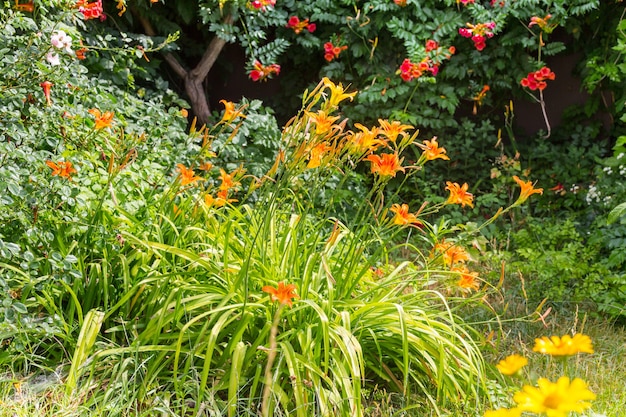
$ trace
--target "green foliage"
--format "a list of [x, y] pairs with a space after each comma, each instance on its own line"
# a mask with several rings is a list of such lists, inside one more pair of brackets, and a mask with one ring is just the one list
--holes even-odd
[[[126, 406], [130, 412], [151, 409], [146, 403], [155, 389], [166, 392], [181, 413], [191, 410], [197, 415], [206, 404], [232, 416], [268, 403], [275, 414], [360, 415], [366, 380], [406, 396], [417, 395], [434, 408], [477, 399], [485, 371], [475, 333], [452, 311], [457, 295], [470, 293], [455, 284], [460, 273], [425, 254], [444, 231], [404, 245], [403, 252], [416, 261], [395, 262], [390, 255], [409, 229], [394, 224], [383, 196], [388, 174], [380, 176], [368, 196], [345, 203], [346, 195], [354, 196], [360, 177], [351, 173], [364, 163], [366, 149], [353, 148], [350, 139], [356, 135], [339, 120], [327, 136], [315, 117], [338, 112], [338, 102], [352, 96], [326, 79], [302, 98], [306, 106], [280, 134], [273, 116], [258, 101], [230, 103], [214, 127], [189, 125], [176, 96], [93, 75], [85, 64], [67, 51], [50, 44], [55, 28], [65, 24], [73, 47], [83, 32], [71, 24], [78, 11], [67, 9], [28, 22], [26, 28], [7, 37], [6, 60], [14, 63], [13, 70], [0, 75], [2, 133], [0, 171], [0, 222], [0, 285], [3, 290], [0, 333], [4, 349], [0, 361], [18, 374], [37, 368], [63, 374], [66, 394], [77, 392], [86, 381], [108, 381], [106, 391], [89, 394], [92, 406], [101, 413], [113, 406]], [[292, 308], [277, 307], [263, 289], [282, 282], [296, 285], [299, 298]], [[417, 138], [404, 127], [396, 142], [388, 142], [388, 151], [401, 153]], [[2, 15], [6, 27], [18, 27], [23, 15], [9, 11]], [[58, 48], [65, 66], [59, 68], [44, 57], [51, 48]], [[269, 367], [272, 396], [263, 396], [263, 367]], [[40, 84], [52, 81], [49, 100]], [[325, 149], [317, 160], [312, 150], [320, 144]], [[36, 61], [22, 54], [28, 44]], [[351, 217], [337, 208], [352, 205]], [[417, 169], [407, 166], [406, 178]]]

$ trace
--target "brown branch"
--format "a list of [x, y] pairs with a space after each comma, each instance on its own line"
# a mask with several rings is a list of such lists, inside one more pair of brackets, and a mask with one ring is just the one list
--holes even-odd
[[[217, 36], [215, 36], [211, 41], [198, 64], [191, 72], [192, 76], [195, 78], [205, 79], [218, 57], [226, 42], [225, 40]], [[233, 24], [233, 17], [229, 15], [224, 18], [223, 23], [229, 25]]]
[[[163, 53], [164, 58], [172, 68], [176, 74], [180, 77], [184, 79], [188, 76], [188, 72], [178, 61], [174, 55], [168, 52]], [[133, 14], [139, 21], [144, 30], [147, 35], [153, 37], [158, 35], [152, 26], [149, 20], [145, 17], [133, 10]]]
[[[185, 91], [191, 104], [193, 111], [201, 124], [205, 124], [209, 121], [210, 115], [210, 110], [204, 88], [202, 84], [204, 80], [210, 71], [226, 43], [227, 42], [216, 35], [209, 44], [197, 66], [191, 70], [186, 70], [174, 55], [167, 52], [163, 54], [164, 58], [172, 68], [176, 74], [184, 80], [185, 87]], [[148, 36], [157, 36], [156, 32], [148, 19], [138, 13], [134, 12], [134, 16], [138, 19], [144, 30]], [[233, 23], [233, 17], [229, 15], [224, 18], [223, 23], [229, 25]]]

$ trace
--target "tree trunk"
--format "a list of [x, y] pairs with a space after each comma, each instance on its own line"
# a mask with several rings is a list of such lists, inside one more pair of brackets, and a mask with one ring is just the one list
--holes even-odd
[[[188, 100], [189, 100], [193, 111], [200, 125], [207, 124], [210, 118], [210, 108], [203, 83], [226, 43], [224, 39], [214, 36], [204, 53], [199, 63], [194, 69], [190, 70], [185, 69], [174, 55], [168, 52], [163, 54], [164, 58], [172, 68], [177, 75], [183, 79]], [[147, 17], [134, 13], [140, 22], [148, 36], [156, 36], [156, 33]], [[229, 15], [224, 18], [224, 24], [233, 24], [233, 18]]]

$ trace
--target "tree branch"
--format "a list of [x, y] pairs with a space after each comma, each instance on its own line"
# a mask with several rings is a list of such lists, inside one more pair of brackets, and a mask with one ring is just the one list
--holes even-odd
[[[178, 61], [174, 55], [166, 51], [163, 55], [166, 61], [178, 76], [184, 79], [188, 76], [188, 72]], [[144, 30], [147, 35], [153, 37], [158, 35], [152, 26], [149, 20], [135, 11], [132, 11], [133, 15], [137, 18]]]
[[[191, 72], [193, 77], [203, 79], [207, 76], [226, 43], [226, 41], [218, 36], [214, 36], [198, 64]], [[233, 17], [229, 15], [224, 18], [223, 23], [229, 25], [233, 23]]]
[[[209, 44], [197, 66], [191, 70], [186, 70], [172, 53], [163, 53], [164, 58], [177, 75], [184, 80], [185, 87], [185, 91], [190, 102], [194, 113], [200, 123], [205, 124], [210, 120], [210, 110], [204, 88], [202, 84], [208, 74], [213, 66], [227, 41], [215, 35]], [[152, 37], [157, 35], [149, 20], [135, 11], [132, 14], [137, 18], [147, 35]], [[233, 17], [229, 15], [224, 18], [223, 23], [229, 25], [233, 24]]]

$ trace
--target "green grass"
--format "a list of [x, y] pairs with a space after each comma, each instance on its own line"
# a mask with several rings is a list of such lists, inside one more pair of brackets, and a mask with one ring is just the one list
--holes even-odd
[[533, 352], [535, 338], [554, 335], [561, 336], [567, 334], [582, 333], [588, 335], [593, 341], [595, 354], [581, 354], [568, 358], [568, 372], [571, 377], [579, 377], [587, 382], [591, 391], [597, 395], [591, 410], [586, 415], [591, 416], [595, 414], [618, 417], [626, 416], [623, 406], [626, 402], [626, 386], [624, 378], [626, 374], [626, 328], [611, 323], [600, 318], [590, 318], [577, 312], [565, 311], [556, 314], [553, 309], [545, 319], [531, 322], [516, 322], [505, 324], [503, 330], [507, 336], [485, 354], [486, 360], [493, 364], [512, 353], [519, 353], [529, 358], [529, 363], [524, 374], [526, 383], [533, 382], [540, 376], [554, 381], [565, 374], [562, 365], [548, 356]]
[[[140, 402], [133, 385], [141, 383], [140, 367], [128, 362], [112, 364], [109, 372], [102, 371], [101, 378], [96, 373], [81, 384], [79, 390], [72, 395], [66, 394], [66, 388], [58, 375], [51, 373], [46, 375], [36, 374], [23, 377], [6, 374], [0, 381], [0, 417], [45, 416], [84, 417], [113, 416], [170, 416], [191, 415], [196, 405], [191, 401], [176, 400], [176, 394], [153, 387]], [[549, 358], [532, 352], [534, 338], [546, 335], [562, 335], [576, 331], [589, 335], [593, 339], [595, 351], [593, 355], [583, 354], [570, 358], [570, 373], [587, 381], [591, 390], [597, 394], [592, 410], [597, 415], [616, 417], [626, 416], [623, 406], [626, 402], [626, 388], [623, 381], [626, 370], [626, 329], [599, 319], [587, 319], [583, 317], [550, 315], [546, 319], [547, 328], [540, 322], [517, 322], [505, 325], [506, 338], [502, 339], [497, 349], [486, 352], [487, 358], [492, 364], [511, 353], [517, 352], [529, 356], [530, 362], [526, 376], [542, 376], [554, 381], [561, 375], [561, 367]], [[381, 390], [374, 384], [364, 384], [364, 414], [371, 417], [400, 416], [426, 417], [436, 415], [426, 402], [417, 398], [410, 400], [398, 393]], [[442, 416], [480, 416], [488, 406], [485, 398], [484, 405], [477, 407], [441, 407]], [[198, 415], [221, 415], [227, 413], [215, 402], [207, 401], [198, 408]], [[237, 415], [256, 415], [249, 409]], [[590, 411], [587, 416], [594, 416]]]

